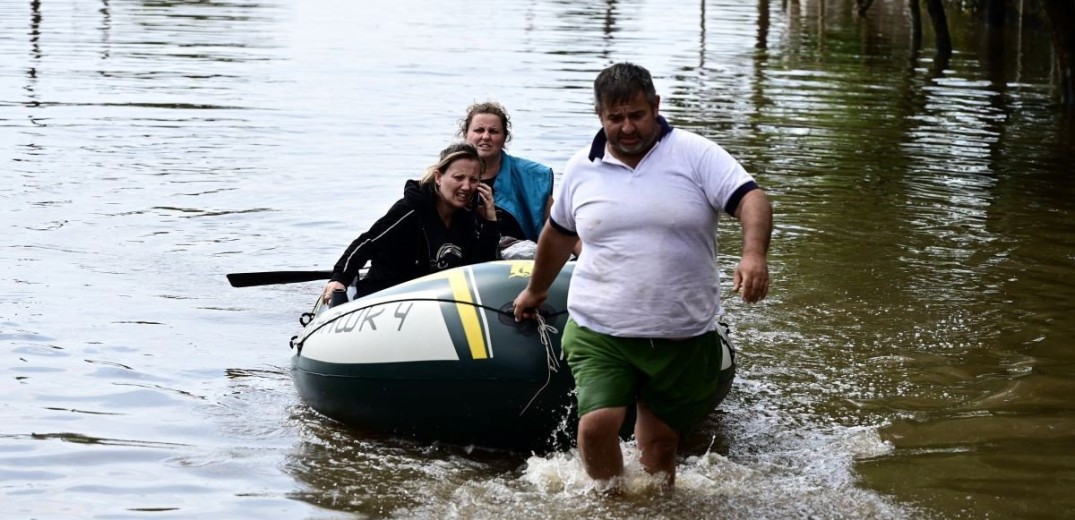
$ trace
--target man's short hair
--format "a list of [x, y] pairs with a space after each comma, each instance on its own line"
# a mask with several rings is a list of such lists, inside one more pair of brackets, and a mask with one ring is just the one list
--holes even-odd
[[643, 67], [627, 62], [622, 62], [610, 66], [601, 71], [594, 82], [594, 102], [595, 110], [599, 112], [605, 107], [628, 103], [640, 92], [644, 94], [648, 102], [652, 105], [657, 102], [657, 94], [649, 71]]

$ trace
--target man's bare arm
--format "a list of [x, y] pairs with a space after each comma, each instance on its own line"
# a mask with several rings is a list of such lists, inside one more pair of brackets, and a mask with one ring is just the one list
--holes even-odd
[[733, 281], [733, 290], [740, 293], [746, 302], [751, 303], [762, 300], [767, 294], [770, 282], [766, 258], [770, 242], [772, 229], [772, 208], [767, 196], [761, 189], [755, 189], [745, 195], [736, 210], [735, 215], [741, 222], [743, 235], [743, 246], [741, 259], [735, 270]]
[[534, 266], [528, 285], [514, 301], [514, 314], [517, 321], [535, 316], [536, 310], [547, 297], [548, 290], [569, 258], [577, 241], [577, 237], [563, 233], [557, 229], [547, 220], [539, 238], [535, 258]]

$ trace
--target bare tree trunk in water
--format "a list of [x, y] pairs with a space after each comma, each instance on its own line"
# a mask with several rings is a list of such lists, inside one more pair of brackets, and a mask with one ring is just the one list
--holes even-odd
[[926, 10], [930, 15], [930, 19], [933, 24], [933, 34], [936, 39], [937, 50], [936, 59], [933, 63], [933, 72], [938, 75], [944, 70], [948, 68], [948, 59], [951, 58], [951, 36], [948, 32], [948, 18], [944, 13], [944, 4], [939, 0], [926, 0]]
[[1053, 46], [1060, 75], [1060, 88], [1061, 102], [1071, 111], [1075, 111], [1075, 36], [1072, 31], [1075, 30], [1075, 0], [1041, 0], [1042, 5], [1045, 9], [1052, 29]]
[[872, 4], [874, 0], [856, 0], [858, 11], [858, 16], [864, 16], [869, 8]]
[[1005, 24], [1007, 0], [987, 0], [985, 13], [987, 25], [991, 27], [1001, 27]]
[[922, 39], [921, 18], [921, 12], [919, 4], [919, 0], [908, 0], [908, 4], [911, 15], [912, 29], [912, 53], [916, 55], [921, 46]]
[[927, 11], [930, 16], [936, 39], [937, 57], [937, 63], [938, 69], [943, 69], [947, 67], [947, 63], [952, 53], [952, 46], [945, 11], [942, 0], [926, 0]]
[[769, 0], [759, 0], [758, 5], [758, 28], [755, 49], [767, 49], [767, 39], [770, 23], [769, 12], [770, 8], [769, 4]]

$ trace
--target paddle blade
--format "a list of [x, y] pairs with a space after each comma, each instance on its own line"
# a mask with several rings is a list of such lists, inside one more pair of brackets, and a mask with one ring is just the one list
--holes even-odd
[[242, 287], [266, 285], [295, 283], [318, 280], [329, 279], [332, 275], [332, 271], [273, 271], [269, 272], [233, 273], [227, 274], [227, 278], [233, 287]]

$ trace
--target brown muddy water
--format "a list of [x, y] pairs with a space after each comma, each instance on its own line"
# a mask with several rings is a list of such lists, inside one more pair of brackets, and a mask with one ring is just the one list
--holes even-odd
[[[877, 1], [866, 20], [853, 17], [849, 1], [508, 1], [479, 6], [428, 2], [138, 1], [55, 2], [42, 0], [0, 3], [0, 263], [0, 336], [7, 358], [0, 371], [0, 517], [13, 518], [853, 518], [1055, 518], [1075, 516], [1075, 281], [1073, 129], [1056, 104], [1048, 29], [1029, 6], [1013, 11], [1001, 38], [991, 38], [968, 13], [950, 12], [956, 50], [945, 68], [935, 63], [929, 30], [921, 50], [913, 51], [904, 1]], [[373, 221], [453, 136], [456, 121], [470, 102], [494, 98], [506, 104], [514, 117], [512, 152], [559, 168], [598, 129], [588, 89], [598, 69], [625, 59], [651, 69], [671, 123], [707, 135], [735, 154], [769, 191], [776, 211], [770, 298], [760, 305], [725, 302], [742, 363], [734, 390], [682, 459], [675, 493], [659, 494], [636, 465], [629, 468], [630, 491], [615, 500], [595, 496], [572, 451], [532, 455], [406, 442], [360, 434], [320, 417], [301, 402], [290, 379], [288, 341], [320, 283], [231, 289], [225, 272], [329, 268], [343, 246]], [[724, 222], [722, 271], [729, 276], [737, 253], [736, 223]]]

